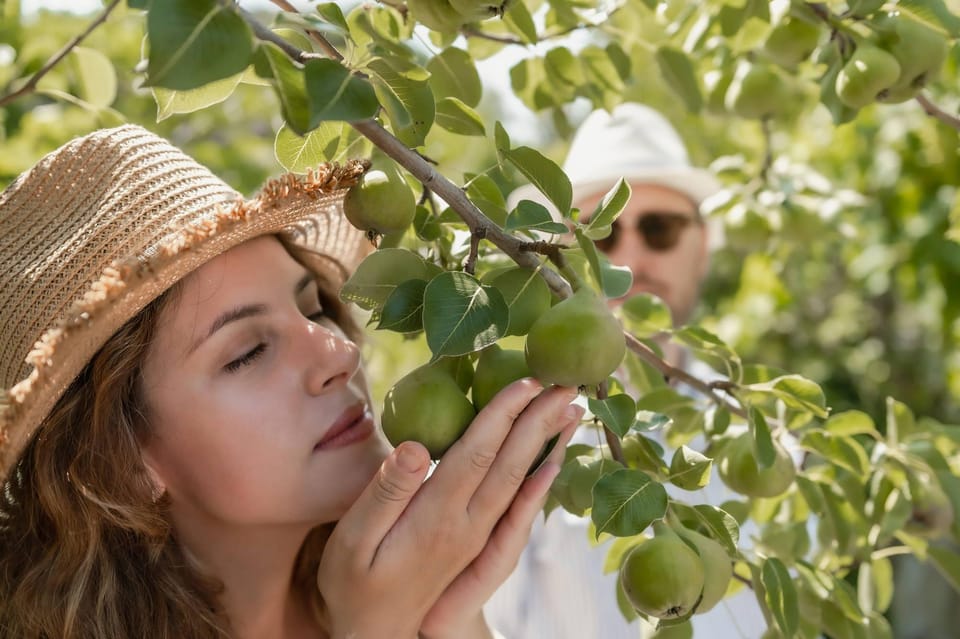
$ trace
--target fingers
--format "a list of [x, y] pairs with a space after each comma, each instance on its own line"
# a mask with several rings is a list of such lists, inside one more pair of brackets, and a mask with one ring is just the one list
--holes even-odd
[[492, 468], [476, 491], [468, 506], [468, 514], [481, 520], [493, 516], [495, 522], [502, 512], [506, 510], [524, 479], [530, 466], [542, 449], [545, 442], [554, 435], [571, 426], [578, 423], [583, 413], [583, 407], [569, 403], [578, 395], [575, 388], [554, 387], [544, 392], [532, 402], [516, 421], [501, 449]]
[[377, 474], [338, 523], [334, 534], [349, 543], [358, 559], [367, 558], [372, 560], [381, 542], [397, 521], [422, 484], [430, 464], [429, 453], [421, 444], [414, 442], [403, 442], [386, 458]]
[[464, 434], [444, 455], [430, 482], [432, 490], [444, 492], [443, 498], [466, 504], [491, 469], [515, 421], [528, 405], [543, 389], [542, 384], [531, 378], [525, 378], [512, 383], [498, 393], [481, 411]]

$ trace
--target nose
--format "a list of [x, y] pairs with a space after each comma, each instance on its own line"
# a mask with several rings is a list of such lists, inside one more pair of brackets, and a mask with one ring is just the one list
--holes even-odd
[[339, 388], [347, 384], [360, 369], [360, 351], [357, 345], [338, 330], [309, 321], [305, 329], [305, 341], [303, 354], [306, 359], [304, 370], [304, 386], [307, 393], [314, 396]]

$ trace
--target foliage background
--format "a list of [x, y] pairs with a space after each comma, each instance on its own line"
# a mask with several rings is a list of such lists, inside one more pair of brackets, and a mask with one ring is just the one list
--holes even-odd
[[[760, 122], [742, 120], [718, 109], [690, 113], [660, 76], [650, 47], [666, 37], [664, 16], [651, 11], [643, 24], [619, 24], [615, 15], [608, 33], [579, 34], [574, 43], [603, 42], [612, 35], [630, 54], [633, 74], [616, 92], [621, 100], [639, 100], [661, 109], [677, 125], [697, 164], [712, 165], [731, 188], [730, 198], [719, 198], [710, 215], [724, 227], [725, 241], [715, 252], [698, 320], [726, 340], [745, 360], [789, 369], [822, 384], [830, 406], [837, 411], [857, 407], [882, 424], [888, 395], [906, 403], [919, 416], [960, 424], [960, 247], [950, 235], [951, 222], [960, 222], [958, 132], [926, 115], [916, 103], [865, 108], [853, 122], [835, 127], [813, 92], [807, 90], [792, 117], [779, 121], [766, 137]], [[99, 108], [76, 101], [87, 96], [89, 80], [74, 58], [68, 58], [41, 83], [42, 90], [0, 108], [0, 188], [44, 154], [72, 137], [124, 121], [139, 123], [169, 138], [241, 191], [251, 192], [266, 178], [283, 170], [274, 155], [274, 132], [280, 127], [280, 108], [271, 91], [241, 83], [219, 107], [157, 120], [157, 105], [135, 70], [141, 56], [143, 21], [140, 13], [120, 7], [83, 45], [106, 53], [116, 68], [116, 98]], [[16, 2], [0, 3], [0, 95], [7, 94], [15, 80], [35, 71], [68, 40], [86, 26], [90, 17], [41, 12], [19, 15]], [[898, 564], [898, 593], [891, 612], [898, 638], [950, 636], [960, 620], [960, 604], [938, 574], [911, 560]], [[504, 121], [512, 137], [532, 143], [559, 162], [563, 158], [570, 129], [589, 111], [584, 99], [562, 110], [540, 109], [535, 117], [517, 108], [517, 96], [489, 92], [490, 86], [505, 86], [503, 78], [489, 86], [480, 107], [485, 122]], [[490, 171], [505, 192], [520, 183], [520, 176], [491, 170], [497, 158], [488, 140], [470, 140], [436, 129], [430, 133], [431, 156], [444, 174], [457, 181], [464, 174]], [[391, 333], [371, 335], [367, 346], [379, 398], [394, 379], [423, 358], [423, 344], [409, 343]], [[946, 111], [955, 113], [960, 102], [960, 48], [954, 46], [940, 81], [929, 94]], [[502, 63], [487, 64], [488, 73], [504, 74]], [[532, 98], [524, 87], [514, 87], [530, 106]], [[527, 56], [542, 56], [544, 51], [528, 47]]]

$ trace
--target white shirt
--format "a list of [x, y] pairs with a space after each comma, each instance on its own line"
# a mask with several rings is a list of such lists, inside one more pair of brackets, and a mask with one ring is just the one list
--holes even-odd
[[[616, 591], [617, 572], [602, 574], [609, 543], [593, 546], [589, 538], [589, 521], [557, 508], [545, 521], [538, 519], [515, 570], [483, 608], [488, 622], [508, 639], [640, 639], [653, 635], [654, 627], [640, 619], [628, 624], [617, 606]], [[694, 639], [758, 639], [768, 627], [751, 588], [743, 588], [734, 595], [725, 598], [710, 611], [691, 617]], [[714, 468], [708, 487], [695, 492], [683, 491], [672, 486], [666, 486], [672, 496], [692, 504], [705, 503], [717, 506], [729, 499], [744, 499], [723, 485]], [[717, 379], [717, 374], [698, 362], [690, 366], [690, 372], [700, 379]], [[748, 548], [756, 528], [749, 523], [741, 530], [739, 547]], [[596, 444], [596, 433], [582, 428], [575, 439]], [[691, 443], [692, 447], [702, 449], [702, 439]], [[704, 366], [707, 372], [692, 369]]]

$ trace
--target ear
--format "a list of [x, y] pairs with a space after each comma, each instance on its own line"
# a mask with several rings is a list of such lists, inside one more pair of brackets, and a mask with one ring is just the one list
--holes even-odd
[[166, 484], [157, 468], [158, 468], [148, 449], [142, 449], [142, 460], [152, 486], [151, 495], [154, 502], [158, 501], [166, 492], [167, 488]]

